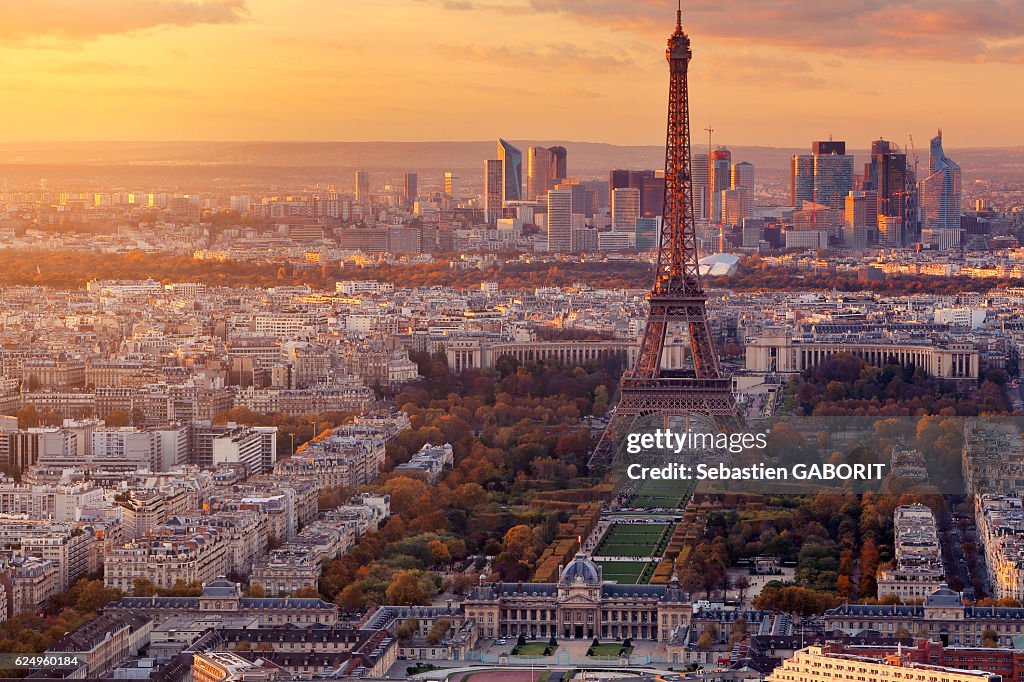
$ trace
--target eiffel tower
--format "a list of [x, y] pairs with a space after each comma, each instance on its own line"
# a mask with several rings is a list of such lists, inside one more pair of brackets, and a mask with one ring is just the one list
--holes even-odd
[[[614, 457], [615, 440], [638, 422], [654, 416], [690, 418], [721, 430], [735, 430], [739, 424], [730, 378], [724, 376], [712, 338], [706, 312], [706, 296], [701, 283], [693, 209], [687, 75], [691, 56], [690, 39], [681, 28], [681, 8], [677, 10], [675, 32], [669, 37], [666, 53], [670, 74], [666, 146], [663, 224], [659, 245], [655, 282], [648, 297], [649, 313], [636, 365], [622, 375], [620, 386], [620, 398], [609, 423], [590, 460], [591, 465], [609, 464]], [[661, 367], [669, 326], [688, 328], [693, 366], [691, 370], [672, 370]]]

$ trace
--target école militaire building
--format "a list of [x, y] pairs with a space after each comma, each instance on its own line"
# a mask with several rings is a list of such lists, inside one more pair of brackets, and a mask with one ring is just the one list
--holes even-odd
[[561, 571], [558, 583], [482, 583], [467, 596], [462, 605], [467, 619], [476, 622], [478, 636], [490, 638], [522, 635], [535, 638], [582, 639], [602, 639], [667, 640], [676, 627], [689, 623], [692, 607], [688, 594], [681, 589], [675, 579], [668, 585], [628, 585], [604, 582], [601, 567], [581, 552]]

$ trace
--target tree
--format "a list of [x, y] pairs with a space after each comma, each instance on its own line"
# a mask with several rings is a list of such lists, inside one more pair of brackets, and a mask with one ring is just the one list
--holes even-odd
[[746, 593], [750, 586], [750, 581], [747, 576], [741, 575], [735, 580], [734, 585], [738, 593], [738, 597], [741, 602], [744, 601]]
[[420, 625], [418, 619], [410, 617], [405, 619], [398, 627], [396, 633], [399, 639], [403, 641], [406, 641], [410, 639], [418, 632]]
[[133, 578], [131, 594], [134, 596], [153, 596], [157, 594], [157, 586], [148, 578]]
[[352, 582], [340, 591], [335, 599], [336, 603], [346, 611], [351, 612], [360, 611], [366, 608], [368, 600], [363, 590], [360, 582]]
[[165, 592], [165, 596], [186, 597], [195, 597], [200, 595], [202, 591], [202, 582], [185, 583], [182, 579], [178, 579], [170, 589]]
[[439, 618], [432, 626], [426, 638], [427, 643], [433, 645], [439, 644], [444, 638], [451, 627], [451, 621], [446, 618]]
[[396, 605], [429, 605], [430, 594], [418, 572], [411, 570], [403, 570], [398, 572], [394, 580], [386, 589], [386, 598], [388, 603]]
[[594, 398], [592, 411], [595, 416], [603, 416], [607, 411], [609, 404], [609, 393], [608, 388], [602, 384], [596, 387], [594, 393]]
[[467, 594], [471, 590], [480, 583], [478, 578], [472, 575], [468, 575], [464, 573], [457, 573], [447, 580], [445, 587], [446, 591], [454, 594], [461, 595]]
[[425, 481], [402, 476], [391, 479], [385, 483], [384, 489], [391, 497], [391, 510], [393, 514], [400, 514], [414, 508], [424, 495], [429, 495], [429, 489]]
[[684, 590], [692, 594], [697, 592], [703, 587], [703, 578], [700, 572], [696, 570], [692, 567], [688, 567], [680, 578], [680, 584]]
[[86, 613], [95, 613], [112, 601], [119, 599], [123, 596], [120, 590], [105, 587], [103, 581], [98, 579], [78, 580], [73, 589], [75, 599], [74, 608], [78, 611]]
[[460, 560], [465, 558], [468, 553], [468, 549], [465, 540], [459, 538], [448, 540], [445, 543], [452, 560]]
[[732, 627], [732, 631], [729, 642], [730, 646], [742, 641], [746, 634], [747, 624], [747, 620], [741, 617], [735, 620]]
[[131, 412], [131, 417], [132, 425], [137, 426], [143, 426], [145, 423], [145, 414], [143, 410], [139, 407], [134, 407]]
[[777, 610], [804, 617], [833, 608], [836, 604], [836, 598], [832, 594], [811, 589], [788, 585], [783, 587], [776, 583], [767, 585], [753, 601], [754, 608], [770, 610]]
[[989, 626], [982, 631], [982, 646], [988, 648], [995, 648], [998, 644], [998, 633], [993, 627]]
[[446, 565], [450, 563], [452, 559], [451, 554], [446, 544], [438, 538], [430, 541], [428, 545], [430, 552], [432, 561], [434, 565]]
[[520, 560], [531, 561], [536, 558], [535, 551], [538, 543], [531, 527], [524, 524], [519, 524], [511, 528], [505, 533], [503, 545], [505, 552], [515, 559]]
[[107, 427], [126, 427], [131, 425], [131, 419], [130, 415], [121, 410], [113, 410], [102, 419]]
[[41, 423], [41, 416], [34, 404], [28, 404], [21, 408], [15, 413], [18, 420], [18, 429], [24, 429], [38, 427]]
[[836, 590], [839, 595], [850, 600], [854, 597], [852, 580], [846, 575], [840, 575], [836, 581]]
[[487, 502], [488, 497], [487, 493], [482, 486], [474, 482], [470, 482], [464, 484], [457, 489], [458, 505], [467, 510], [474, 510]]

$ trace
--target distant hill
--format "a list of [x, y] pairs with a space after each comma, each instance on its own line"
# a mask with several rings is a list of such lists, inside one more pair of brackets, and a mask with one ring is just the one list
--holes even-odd
[[[446, 141], [424, 142], [381, 141], [377, 142], [108, 142], [0, 143], [0, 175], [14, 179], [47, 177], [52, 179], [101, 177], [108, 181], [140, 181], [154, 178], [185, 179], [183, 172], [187, 167], [196, 180], [264, 182], [272, 178], [282, 181], [306, 177], [345, 177], [356, 168], [382, 174], [409, 170], [435, 174], [447, 168], [468, 174], [467, 179], [482, 174], [482, 161], [495, 157], [495, 140], [456, 142]], [[665, 151], [659, 146], [624, 146], [601, 143], [552, 140], [509, 140], [524, 151], [530, 145], [567, 147], [570, 175], [586, 178], [605, 178], [610, 168], [661, 168]], [[1024, 176], [1024, 147], [1000, 148], [949, 149], [948, 153], [969, 174], [977, 176]], [[808, 148], [732, 146], [733, 160], [751, 162], [767, 175], [778, 176], [784, 174], [794, 153], [809, 153]], [[854, 149], [859, 168], [867, 156], [867, 149]], [[927, 167], [927, 148], [918, 148], [922, 170]], [[697, 144], [693, 153], [704, 151], [707, 147]]]

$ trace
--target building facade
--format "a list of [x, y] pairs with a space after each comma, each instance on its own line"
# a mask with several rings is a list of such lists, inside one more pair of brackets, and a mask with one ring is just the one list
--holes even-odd
[[620, 585], [603, 581], [601, 567], [580, 552], [562, 571], [558, 583], [483, 583], [472, 591], [463, 602], [466, 618], [475, 622], [480, 636], [489, 638], [521, 635], [545, 639], [552, 637], [564, 639], [623, 639], [666, 640], [674, 629], [689, 622], [691, 607], [688, 595], [680, 589], [675, 581], [669, 585]]

